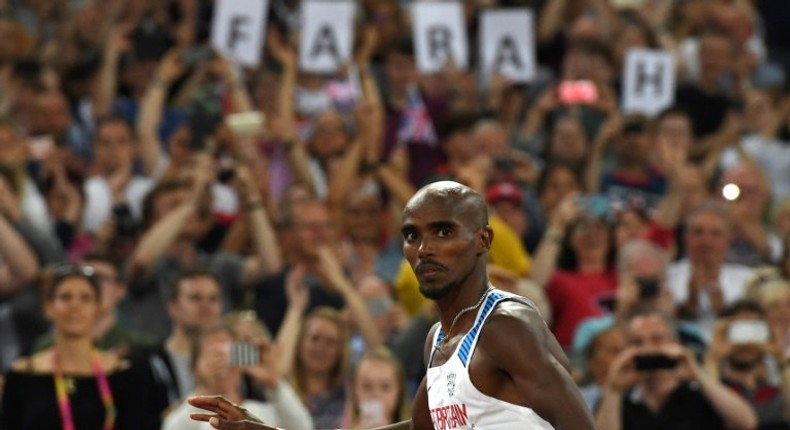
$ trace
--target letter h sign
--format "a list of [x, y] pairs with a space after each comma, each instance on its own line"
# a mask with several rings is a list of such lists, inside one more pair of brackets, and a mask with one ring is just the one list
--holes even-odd
[[672, 54], [666, 51], [639, 49], [635, 48], [627, 52], [625, 62], [622, 108], [626, 113], [642, 113], [651, 117], [656, 115], [674, 102], [675, 86], [675, 60]]

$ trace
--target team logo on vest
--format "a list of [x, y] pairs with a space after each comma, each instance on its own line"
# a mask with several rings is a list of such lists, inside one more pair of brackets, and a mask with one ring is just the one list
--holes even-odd
[[447, 384], [448, 396], [453, 397], [455, 393], [455, 387], [456, 373], [454, 372], [449, 372], [447, 375]]

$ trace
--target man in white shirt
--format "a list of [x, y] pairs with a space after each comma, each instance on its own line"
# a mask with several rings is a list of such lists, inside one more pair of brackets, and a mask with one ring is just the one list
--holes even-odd
[[725, 262], [732, 237], [732, 223], [725, 208], [721, 204], [714, 201], [702, 203], [687, 216], [684, 240], [687, 254], [686, 258], [672, 264], [667, 271], [667, 284], [678, 307], [680, 317], [698, 323], [704, 335], [709, 338], [717, 313], [727, 305], [734, 302], [742, 297], [746, 281], [752, 277], [752, 269], [746, 266]]

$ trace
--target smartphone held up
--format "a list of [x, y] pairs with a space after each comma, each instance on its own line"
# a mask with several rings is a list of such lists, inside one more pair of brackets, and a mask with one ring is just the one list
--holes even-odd
[[595, 104], [598, 100], [599, 96], [597, 87], [592, 81], [586, 80], [567, 80], [560, 83], [558, 89], [558, 98], [561, 103], [567, 105], [588, 105]]
[[260, 364], [261, 360], [259, 346], [250, 343], [242, 342], [236, 342], [231, 345], [230, 350], [229, 358], [231, 366], [236, 367], [254, 366]]

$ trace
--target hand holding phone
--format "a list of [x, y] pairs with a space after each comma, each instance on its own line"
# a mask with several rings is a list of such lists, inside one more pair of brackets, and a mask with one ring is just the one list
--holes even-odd
[[260, 353], [260, 348], [256, 345], [244, 342], [235, 342], [230, 346], [229, 363], [232, 367], [239, 367], [254, 366], [260, 364], [261, 360]]
[[634, 363], [636, 371], [643, 371], [664, 370], [673, 369], [677, 366], [679, 362], [677, 359], [661, 353], [649, 353], [645, 354], [639, 354], [634, 357]]
[[369, 399], [365, 400], [362, 400], [359, 405], [361, 422], [365, 428], [372, 427], [376, 427], [390, 424], [385, 415], [385, 409], [383, 401], [376, 399]]
[[558, 98], [561, 103], [567, 105], [588, 105], [595, 104], [599, 98], [598, 89], [592, 81], [586, 80], [572, 80], [561, 82], [558, 88]]
[[766, 322], [759, 320], [737, 320], [731, 322], [728, 327], [727, 334], [727, 340], [732, 344], [765, 343], [770, 340], [770, 331]]

